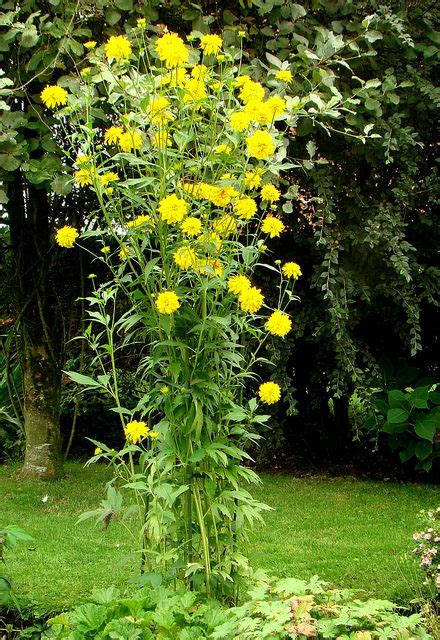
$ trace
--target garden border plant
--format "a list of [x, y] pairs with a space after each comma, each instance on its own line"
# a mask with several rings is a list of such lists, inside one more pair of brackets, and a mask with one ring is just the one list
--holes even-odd
[[[288, 64], [267, 56], [276, 67], [268, 70], [267, 88], [243, 72], [241, 51], [234, 48], [224, 51], [220, 36], [195, 34], [189, 40], [200, 40], [200, 48], [189, 48], [177, 34], [166, 32], [153, 44], [147, 36], [145, 20], [140, 19], [130, 38], [112, 35], [103, 48], [90, 41], [87, 65], [80, 70], [81, 81], [70, 82], [73, 93], [58, 85], [47, 86], [40, 96], [47, 108], [65, 107], [57, 115], [71, 144], [76, 166], [74, 180], [78, 188], [91, 187], [99, 201], [100, 230], [80, 233], [84, 247], [109, 268], [110, 280], [96, 287], [93, 295], [87, 298], [89, 323], [84, 336], [102, 372], [96, 379], [70, 371], [70, 378], [90, 389], [101, 389], [112, 397], [126, 436], [126, 446], [118, 452], [97, 441], [93, 462], [104, 458], [113, 465], [114, 476], [100, 509], [86, 514], [108, 523], [114, 515], [134, 515], [137, 523], [124, 519], [136, 549], [142, 552], [144, 572], [184, 579], [194, 588], [219, 597], [236, 595], [237, 576], [246, 569], [247, 561], [239, 552], [238, 541], [267, 507], [255, 501], [242, 484], [258, 482], [258, 477], [247, 465], [246, 443], [259, 440], [254, 428], [268, 421], [255, 396], [245, 401], [245, 385], [255, 388], [255, 365], [264, 361], [258, 351], [269, 337], [283, 338], [293, 327], [286, 308], [296, 299], [292, 285], [301, 274], [300, 265], [271, 260], [267, 240], [279, 236], [287, 227], [275, 211], [282, 194], [278, 183], [283, 172], [302, 165], [287, 160], [289, 141], [285, 134], [303, 117], [334, 121], [357, 106], [356, 95], [343, 96], [336, 87], [337, 76], [328, 69], [316, 72], [316, 56], [310, 57], [311, 93], [303, 97], [288, 95], [292, 75]], [[139, 348], [137, 374], [149, 387], [134, 408], [120, 405], [117, 362], [133, 345]], [[279, 279], [277, 308], [267, 309], [263, 293], [250, 279], [255, 265], [277, 272]], [[281, 400], [281, 388], [277, 382], [269, 379], [258, 386], [259, 401], [271, 405]], [[62, 247], [71, 248], [78, 239], [79, 231], [69, 226], [58, 229], [56, 240]], [[102, 135], [103, 101], [112, 107], [111, 121]], [[371, 125], [362, 133], [344, 131], [362, 139], [371, 132]], [[256, 346], [252, 353], [245, 349], [248, 335]], [[134, 496], [125, 508], [122, 490]], [[119, 314], [122, 303], [129, 310]]]

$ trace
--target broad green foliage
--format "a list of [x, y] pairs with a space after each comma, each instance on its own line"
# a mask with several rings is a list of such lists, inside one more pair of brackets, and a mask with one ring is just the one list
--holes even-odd
[[44, 637], [58, 640], [69, 638], [80, 640], [90, 638], [105, 640], [111, 638], [177, 640], [280, 640], [311, 637], [321, 640], [335, 638], [342, 640], [383, 640], [401, 638], [431, 638], [423, 628], [423, 619], [420, 614], [398, 615], [392, 603], [384, 600], [359, 600], [354, 592], [329, 589], [327, 585], [315, 577], [308, 582], [291, 578], [276, 581], [262, 577], [252, 580], [253, 584], [248, 593], [248, 599], [242, 606], [230, 609], [221, 608], [217, 602], [208, 600], [193, 592], [188, 592], [179, 587], [175, 592], [160, 586], [150, 590], [146, 588], [130, 598], [123, 598], [113, 589], [96, 592], [89, 603], [51, 619]]
[[386, 434], [389, 446], [399, 453], [400, 459], [403, 463], [410, 461], [415, 464], [416, 469], [429, 471], [440, 454], [438, 435], [440, 428], [440, 394], [438, 390], [439, 385], [428, 379], [415, 379], [410, 377], [413, 381], [399, 387], [394, 380], [388, 382], [384, 381], [380, 388], [373, 388], [370, 400], [374, 413], [366, 420], [362, 428], [367, 432], [375, 434], [379, 432]]

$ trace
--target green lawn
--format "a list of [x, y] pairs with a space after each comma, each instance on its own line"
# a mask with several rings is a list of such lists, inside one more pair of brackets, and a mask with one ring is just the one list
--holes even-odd
[[[307, 577], [316, 574], [336, 585], [364, 589], [370, 595], [404, 601], [414, 597], [415, 571], [412, 561], [404, 557], [412, 548], [411, 534], [418, 525], [416, 515], [420, 509], [436, 506], [438, 492], [434, 486], [386, 483], [345, 478], [312, 477], [298, 478], [285, 475], [263, 475], [263, 486], [255, 493], [276, 510], [266, 516], [266, 526], [260, 526], [252, 532], [249, 552], [253, 565], [274, 574]], [[35, 537], [33, 547], [24, 547], [8, 557], [7, 572], [13, 577], [17, 593], [33, 603], [42, 611], [63, 609], [85, 597], [94, 586], [125, 585], [129, 581], [134, 561], [130, 554], [124, 530], [117, 522], [104, 532], [90, 521], [74, 525], [80, 513], [94, 508], [103, 495], [103, 484], [107, 478], [105, 467], [96, 466], [85, 469], [77, 464], [68, 464], [66, 479], [54, 483], [20, 482], [15, 480], [16, 467], [0, 467], [0, 524], [16, 524]], [[47, 502], [41, 502], [46, 494]]]

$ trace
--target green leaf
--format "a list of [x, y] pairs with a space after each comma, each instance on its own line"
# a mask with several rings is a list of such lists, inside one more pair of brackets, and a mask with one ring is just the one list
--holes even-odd
[[393, 390], [388, 393], [388, 400], [390, 408], [404, 408], [405, 404], [408, 399], [408, 395], [399, 390]]
[[188, 9], [184, 11], [182, 15], [182, 19], [186, 21], [192, 21], [196, 19], [200, 14], [200, 13], [199, 9], [195, 8], [191, 9]]
[[9, 154], [0, 154], [0, 166], [3, 170], [8, 171], [15, 171], [20, 165], [20, 161], [16, 158], [13, 156]]
[[417, 435], [421, 438], [428, 441], [433, 442], [435, 434], [440, 427], [440, 421], [434, 416], [428, 415], [421, 418], [417, 418], [414, 425], [414, 430]]
[[110, 26], [112, 26], [119, 22], [121, 18], [121, 16], [120, 12], [115, 9], [111, 7], [107, 9], [106, 8], [105, 17], [105, 18], [107, 22]]
[[389, 422], [386, 422], [382, 425], [381, 430], [382, 432], [390, 434], [397, 434], [404, 433], [409, 428], [409, 424], [406, 422], [395, 424], [393, 424]]
[[414, 440], [409, 443], [407, 447], [399, 453], [399, 456], [402, 463], [406, 462], [414, 456], [415, 452], [415, 447], [417, 443]]
[[373, 43], [378, 40], [382, 39], [382, 37], [383, 37], [381, 33], [377, 31], [372, 30], [367, 32], [364, 35], [364, 37], [368, 42]]
[[428, 408], [428, 397], [430, 386], [426, 386], [424, 387], [418, 387], [411, 393], [409, 397], [409, 401], [414, 408], [424, 409]]
[[72, 380], [77, 383], [81, 385], [96, 388], [102, 387], [100, 383], [90, 377], [76, 372], [70, 371], [64, 371], [65, 374]]
[[96, 631], [103, 625], [106, 620], [107, 614], [107, 610], [105, 606], [88, 603], [80, 606], [73, 610], [70, 616], [70, 620], [73, 627], [79, 631], [85, 633]]
[[127, 11], [131, 11], [133, 8], [133, 0], [115, 0], [115, 6], [122, 10]]
[[406, 422], [408, 420], [409, 414], [406, 410], [399, 408], [390, 408], [387, 413], [387, 421], [391, 424], [398, 424]]
[[381, 105], [379, 101], [370, 97], [365, 100], [365, 108], [372, 111], [376, 111], [376, 110], [380, 109]]
[[423, 460], [427, 458], [432, 452], [432, 445], [431, 443], [426, 441], [427, 440], [420, 440], [416, 445], [415, 449], [415, 453], [419, 460]]
[[30, 48], [36, 45], [39, 39], [39, 35], [35, 26], [36, 25], [28, 25], [22, 34], [20, 40], [21, 46], [26, 48]]

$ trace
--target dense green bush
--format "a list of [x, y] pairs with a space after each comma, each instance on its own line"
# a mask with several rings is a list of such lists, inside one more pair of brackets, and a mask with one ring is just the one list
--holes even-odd
[[439, 385], [429, 378], [420, 378], [417, 369], [407, 367], [390, 376], [384, 372], [382, 378], [376, 380], [377, 386], [372, 387], [369, 399], [363, 403], [364, 410], [369, 405], [369, 415], [360, 428], [374, 440], [383, 436], [392, 451], [398, 453], [401, 463], [409, 462], [417, 470], [430, 471], [440, 454], [440, 445], [438, 438], [440, 423], [440, 398]]
[[95, 592], [90, 602], [50, 620], [45, 638], [79, 640], [93, 638], [104, 640], [115, 638], [130, 640], [140, 639], [147, 640], [282, 640], [290, 638], [349, 639], [365, 640], [432, 637], [423, 629], [423, 619], [420, 614], [402, 615], [395, 610], [395, 605], [385, 600], [359, 600], [352, 591], [330, 589], [315, 576], [308, 582], [291, 578], [275, 581], [262, 576], [251, 588], [248, 601], [241, 606], [228, 609], [221, 607], [219, 603], [183, 589], [174, 591], [162, 586], [153, 589], [145, 588], [130, 597], [123, 597], [113, 588]]

